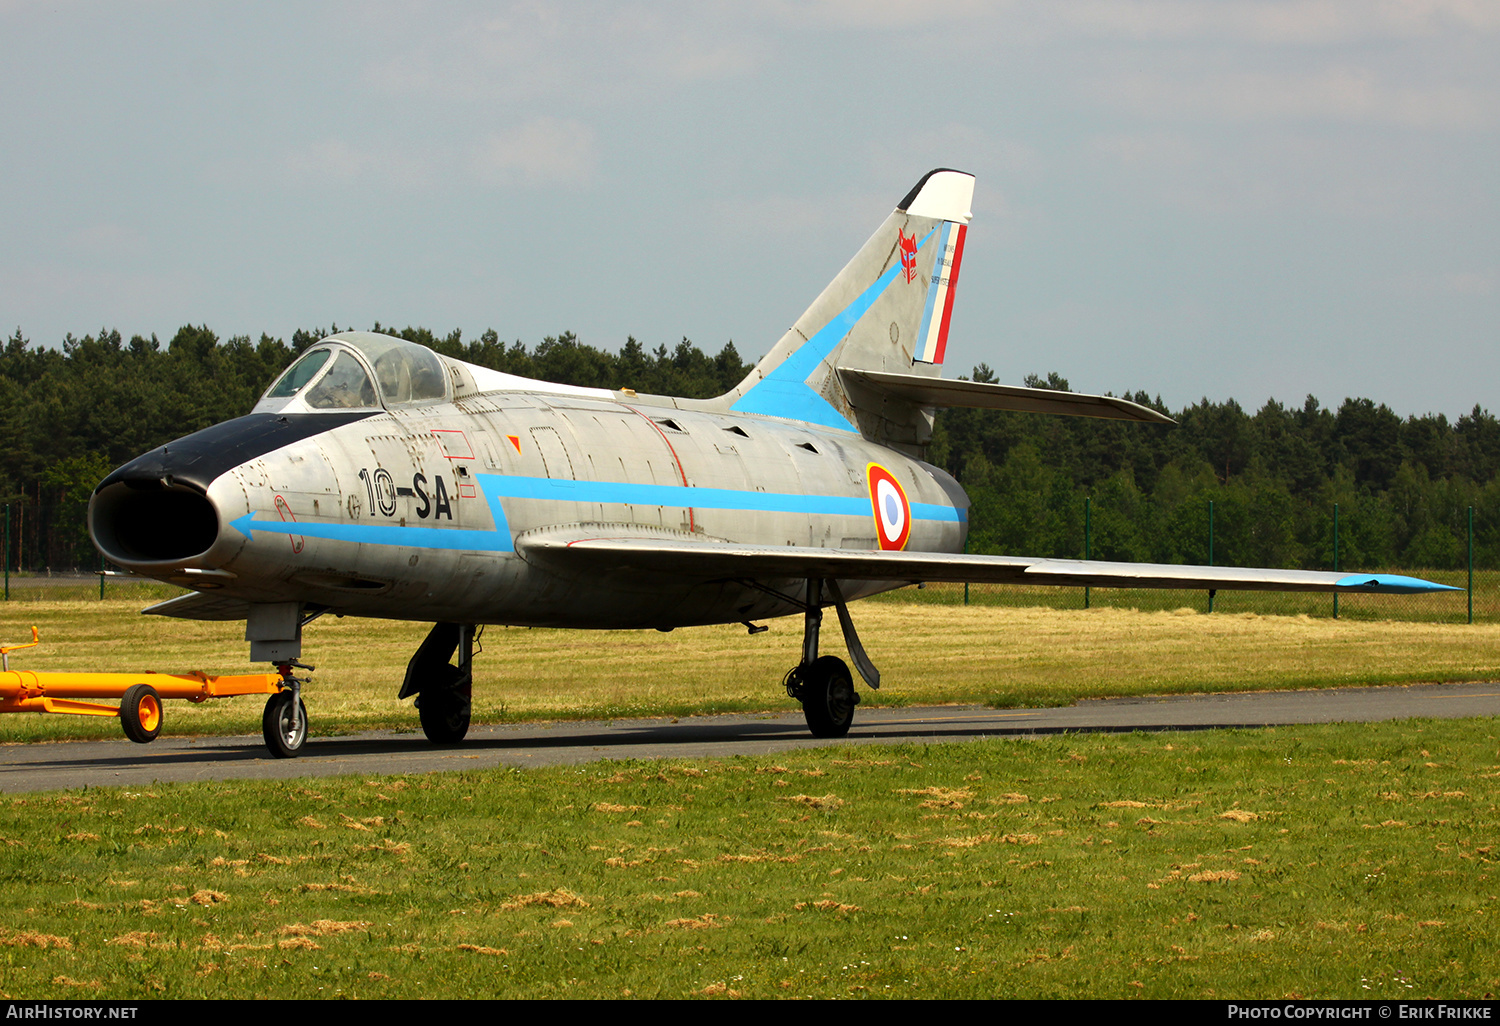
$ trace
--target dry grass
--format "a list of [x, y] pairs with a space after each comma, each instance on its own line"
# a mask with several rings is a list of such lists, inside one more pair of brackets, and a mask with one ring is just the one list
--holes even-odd
[[[1097, 608], [1089, 610], [930, 605], [884, 601], [857, 604], [853, 613], [867, 648], [883, 673], [883, 690], [863, 692], [866, 704], [1060, 704], [1105, 695], [1253, 690], [1369, 683], [1492, 679], [1500, 674], [1500, 624], [1445, 624]], [[588, 632], [490, 627], [476, 662], [475, 720], [600, 717], [782, 708], [788, 703], [777, 685], [799, 650], [801, 621], [787, 618], [756, 637], [737, 626], [682, 629], [666, 635], [652, 631]], [[202, 670], [218, 673], [253, 672], [239, 623], [207, 623], [138, 616], [138, 600], [16, 602], [5, 608], [0, 638], [20, 641], [34, 622], [42, 631], [42, 647], [12, 655], [12, 667], [41, 671]], [[426, 625], [394, 621], [323, 618], [307, 628], [304, 659], [319, 666], [307, 695], [319, 731], [416, 724], [410, 705], [395, 700], [406, 662], [426, 631]], [[168, 732], [257, 732], [260, 702], [244, 699], [203, 704], [168, 703]], [[0, 738], [117, 733], [115, 721], [28, 717], [0, 717]], [[826, 651], [840, 651], [837, 623], [830, 617], [824, 634]]]
[[[1491, 999], [1500, 987], [1497, 947], [1497, 722], [1477, 719], [1154, 734], [1069, 735], [953, 744], [817, 748], [762, 757], [605, 763], [539, 769], [176, 785], [8, 796], [0, 803], [0, 836], [25, 856], [0, 905], [0, 995], [29, 1001], [75, 999], [81, 985], [107, 1000], [342, 997], [388, 999], [685, 997], [736, 992], [748, 997], [1295, 999]], [[370, 823], [370, 831], [307, 828], [306, 820]], [[781, 781], [817, 781], [792, 795]]]

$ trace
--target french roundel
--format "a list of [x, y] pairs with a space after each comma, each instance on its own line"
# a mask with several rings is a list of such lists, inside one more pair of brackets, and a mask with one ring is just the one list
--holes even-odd
[[909, 502], [900, 484], [890, 472], [877, 464], [870, 463], [867, 470], [869, 492], [875, 518], [881, 550], [903, 550], [908, 540], [911, 527], [911, 514]]

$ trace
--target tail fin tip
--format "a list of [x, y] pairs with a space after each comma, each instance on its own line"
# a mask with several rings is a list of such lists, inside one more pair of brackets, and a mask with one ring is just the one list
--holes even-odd
[[966, 224], [973, 218], [971, 208], [975, 180], [972, 174], [948, 168], [938, 168], [927, 173], [898, 204], [897, 209], [913, 216], [927, 217]]
[[931, 439], [932, 409], [858, 385], [858, 379], [840, 377], [839, 368], [940, 378], [975, 183], [973, 174], [942, 167], [925, 174], [850, 261], [737, 388], [722, 397], [734, 412], [772, 416], [860, 434], [883, 443], [917, 452]]

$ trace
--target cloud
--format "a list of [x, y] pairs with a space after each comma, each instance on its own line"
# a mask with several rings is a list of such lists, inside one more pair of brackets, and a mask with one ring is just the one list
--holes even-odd
[[481, 180], [504, 184], [538, 185], [553, 182], [586, 183], [594, 177], [597, 163], [594, 129], [578, 121], [543, 117], [489, 135], [474, 148], [469, 163], [470, 170]]
[[379, 185], [407, 188], [426, 188], [437, 178], [430, 156], [416, 156], [396, 146], [376, 147], [351, 143], [340, 137], [329, 137], [287, 151], [279, 162], [282, 176], [298, 184], [317, 184], [335, 186], [356, 182], [372, 182]]
[[1450, 298], [1485, 297], [1500, 294], [1500, 267], [1493, 266], [1483, 269], [1416, 274], [1408, 277], [1403, 283], [1409, 290], [1426, 295], [1433, 295]]
[[1108, 37], [1150, 41], [1208, 40], [1251, 43], [1317, 45], [1361, 39], [1424, 36], [1449, 31], [1500, 31], [1500, 8], [1490, 0], [1067, 0], [952, 0], [938, 5], [925, 0], [773, 0], [741, 11], [746, 20], [771, 19], [783, 25], [823, 28], [912, 31], [961, 26], [990, 42], [1056, 42], [1083, 37]]
[[149, 248], [149, 237], [137, 227], [114, 221], [93, 221], [82, 224], [64, 235], [66, 249], [80, 256], [127, 253], [140, 255]]
[[715, 233], [731, 234], [746, 238], [762, 238], [778, 232], [804, 237], [839, 233], [861, 228], [868, 230], [870, 223], [878, 223], [900, 197], [873, 191], [841, 191], [827, 194], [795, 196], [777, 193], [758, 196], [728, 196], [715, 199], [710, 205], [705, 220]]
[[1247, 71], [1176, 77], [1155, 72], [1113, 76], [1095, 82], [1091, 91], [1103, 102], [1149, 118], [1282, 122], [1317, 121], [1391, 125], [1405, 128], [1466, 129], [1488, 126], [1497, 121], [1497, 98], [1480, 90], [1450, 85], [1394, 85], [1366, 69], [1336, 66], [1321, 71], [1284, 73]]
[[286, 152], [273, 167], [282, 179], [300, 187], [344, 187], [358, 185], [401, 190], [426, 190], [457, 179], [489, 185], [538, 186], [554, 183], [580, 184], [593, 180], [597, 166], [594, 129], [576, 120], [541, 117], [490, 132], [471, 144], [431, 144], [414, 148], [409, 141], [401, 144], [354, 143], [338, 136], [317, 140]]
[[85, 331], [104, 325], [119, 325], [127, 335], [136, 330], [153, 330], [128, 326], [161, 325], [177, 317], [177, 323], [198, 316], [182, 312], [193, 310], [206, 285], [199, 269], [140, 269], [144, 262], [129, 259], [129, 254], [108, 253], [91, 268], [75, 260], [60, 262], [34, 261], [24, 266], [0, 266], [0, 306], [12, 312], [17, 321], [30, 326], [28, 336], [47, 345], [61, 341], [59, 337], [47, 337], [47, 327], [38, 331], [36, 325], [60, 321], [57, 311], [67, 311], [74, 322], [56, 331], [79, 330], [78, 320], [86, 322]]
[[523, 2], [507, 4], [497, 13], [488, 8], [422, 8], [420, 20], [384, 17], [375, 28], [384, 41], [377, 51], [385, 55], [366, 66], [364, 80], [377, 91], [396, 96], [431, 96], [467, 102], [490, 101], [529, 103], [567, 99], [592, 105], [616, 105], [625, 99], [654, 91], [662, 85], [726, 79], [752, 74], [762, 64], [764, 46], [738, 15], [699, 5], [613, 4], [553, 5]]
[[1116, 0], [1087, 0], [1083, 2], [1047, 5], [1055, 21], [1086, 33], [1159, 40], [1213, 39], [1274, 44], [1330, 44], [1358, 39], [1423, 36], [1451, 29], [1500, 31], [1500, 8], [1487, 0], [1285, 0], [1271, 3], [1264, 0], [1141, 0], [1127, 3]]
[[1485, 201], [1473, 187], [1430, 172], [1431, 155], [1442, 150], [1393, 144], [1385, 133], [1361, 133], [1351, 140], [1342, 133], [1311, 130], [1236, 131], [1216, 137], [1201, 131], [1147, 130], [1093, 136], [1080, 153], [1094, 163], [1090, 175], [1119, 202], [1150, 203], [1200, 216], [1263, 219], [1267, 225], [1309, 215], [1415, 225], [1453, 219], [1472, 219]]
[[764, 4], [761, 10], [782, 22], [860, 29], [896, 29], [993, 18], [996, 14], [1028, 6], [1024, 4], [995, 3], [991, 0], [952, 0], [939, 4], [924, 0], [778, 0]]

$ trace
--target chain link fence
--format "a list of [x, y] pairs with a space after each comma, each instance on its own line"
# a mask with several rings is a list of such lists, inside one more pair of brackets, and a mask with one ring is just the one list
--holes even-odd
[[[1360, 572], [1405, 574], [1452, 586], [1463, 591], [1401, 595], [1302, 593], [1186, 590], [979, 584], [932, 584], [891, 593], [894, 600], [941, 605], [976, 605], [1076, 609], [1103, 607], [1153, 611], [1188, 609], [1200, 612], [1431, 622], [1500, 622], [1500, 570], [1472, 570], [1472, 509], [1469, 518], [1469, 565], [1466, 569], [1430, 569], [1403, 567], [1358, 567]], [[167, 585], [98, 576], [97, 571], [111, 569], [97, 554], [89, 563], [62, 569], [47, 567], [23, 572], [14, 561], [20, 553], [10, 515], [6, 516], [0, 548], [5, 552], [3, 597], [6, 601], [96, 597], [140, 592], [142, 598], [168, 597], [180, 591]], [[1089, 557], [1091, 500], [1085, 500], [1085, 531], [1079, 555]], [[1205, 527], [1209, 553], [1213, 552], [1213, 523], [1211, 502]]]
[[[1500, 622], [1500, 571], [1473, 569], [1473, 508], [1469, 507], [1467, 521], [1467, 567], [1460, 569], [1359, 566], [1357, 572], [1395, 574], [1416, 577], [1463, 590], [1402, 595], [1385, 594], [1281, 592], [1082, 587], [986, 584], [930, 584], [897, 593], [906, 601], [947, 605], [979, 605], [1073, 609], [1101, 607], [1153, 611], [1190, 610], [1207, 613], [1329, 617], [1369, 620], [1398, 620], [1416, 622]], [[1079, 556], [1091, 558], [1090, 520], [1098, 510], [1091, 499], [1084, 499], [1084, 535]], [[1313, 569], [1339, 570], [1339, 511], [1336, 505], [1329, 518], [1334, 544], [1334, 566]], [[1209, 502], [1203, 527], [1211, 559], [1214, 551], [1214, 504]]]
[[[1270, 592], [1219, 591], [1211, 598], [1205, 590], [1076, 587], [994, 584], [929, 584], [892, 593], [892, 598], [923, 604], [1034, 607], [1061, 609], [1114, 608], [1144, 611], [1169, 611], [1189, 609], [1200, 613], [1327, 617], [1367, 620], [1397, 620], [1419, 622], [1463, 623], [1470, 621], [1467, 573], [1463, 571], [1435, 571], [1389, 568], [1374, 572], [1405, 574], [1466, 589], [1458, 592], [1394, 595]], [[1488, 571], [1474, 573], [1472, 622], [1500, 622], [1500, 572]]]

